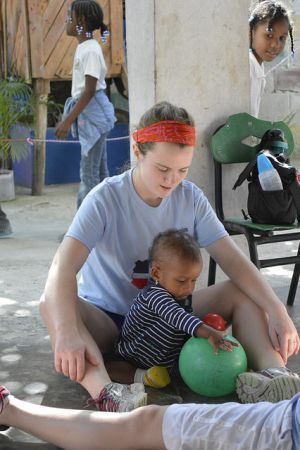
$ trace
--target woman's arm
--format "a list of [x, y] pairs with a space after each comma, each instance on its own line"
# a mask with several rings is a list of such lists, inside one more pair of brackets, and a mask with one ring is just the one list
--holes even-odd
[[97, 78], [93, 77], [89, 75], [85, 75], [85, 88], [82, 94], [79, 98], [76, 104], [67, 117], [56, 126], [55, 134], [58, 138], [63, 139], [67, 137], [70, 128], [72, 124], [87, 105], [90, 101], [94, 95], [96, 90]]
[[[49, 273], [45, 288], [44, 297], [44, 311], [46, 311], [46, 320], [50, 333], [54, 350], [55, 369], [62, 372], [67, 376], [78, 381], [83, 377], [85, 370], [85, 359], [89, 359], [89, 349], [87, 349], [83, 339], [80, 335], [77, 323], [77, 311], [76, 306], [78, 297], [76, 276], [86, 260], [88, 256], [89, 252], [88, 248], [79, 241], [70, 237], [66, 237], [60, 246], [53, 260]], [[93, 364], [97, 361], [89, 361]]]
[[[292, 321], [288, 315], [285, 307], [272, 289], [255, 266], [237, 246], [231, 238], [227, 236], [215, 242], [206, 248], [209, 253], [233, 282], [254, 302], [269, 315], [269, 334], [274, 348], [280, 352], [285, 362], [288, 356], [298, 352], [300, 345], [299, 337], [295, 327]], [[288, 346], [288, 341], [296, 341], [297, 344], [291, 351]]]
[[77, 289], [77, 274], [83, 265], [89, 254], [89, 249], [79, 241], [73, 238], [66, 237], [57, 250], [50, 268], [45, 288], [45, 300], [52, 309], [53, 322], [56, 330], [69, 326], [76, 323], [75, 308], [75, 302], [78, 296]]

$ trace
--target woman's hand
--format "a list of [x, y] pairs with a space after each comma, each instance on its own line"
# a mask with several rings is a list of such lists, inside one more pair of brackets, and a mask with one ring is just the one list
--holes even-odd
[[54, 357], [55, 368], [57, 372], [61, 372], [72, 380], [79, 382], [82, 380], [85, 374], [86, 366], [86, 361], [95, 366], [100, 365], [100, 360], [88, 347], [78, 332], [74, 330], [58, 334], [57, 337], [54, 352], [55, 356]]
[[226, 338], [224, 333], [216, 330], [208, 325], [202, 324], [197, 330], [197, 336], [207, 338], [209, 342], [213, 348], [215, 353], [218, 353], [218, 349], [220, 348], [224, 350], [232, 352], [232, 346], [238, 346], [238, 344], [227, 339]]
[[71, 124], [66, 120], [62, 120], [57, 126], [55, 130], [55, 134], [57, 138], [61, 139], [65, 139], [68, 135], [69, 130], [71, 126]]
[[282, 305], [281, 313], [273, 314], [269, 314], [269, 334], [273, 347], [280, 353], [285, 365], [289, 356], [293, 355], [298, 353], [300, 346], [300, 341], [298, 333], [295, 327], [284, 306]]
[[217, 241], [208, 248], [210, 254], [217, 262], [228, 276], [245, 295], [249, 297], [262, 311], [266, 312], [269, 320], [268, 325], [268, 333], [273, 346], [280, 354], [285, 365], [289, 356], [298, 353], [300, 346], [300, 341], [297, 331], [284, 306], [271, 288], [258, 270], [241, 251], [237, 247], [235, 243], [228, 236]]

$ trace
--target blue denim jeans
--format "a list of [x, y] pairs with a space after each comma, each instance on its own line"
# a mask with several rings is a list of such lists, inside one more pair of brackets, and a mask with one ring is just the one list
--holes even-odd
[[80, 184], [78, 193], [77, 198], [77, 207], [78, 209], [83, 200], [90, 190], [98, 184], [105, 178], [109, 176], [107, 164], [107, 158], [106, 143], [107, 133], [104, 133], [96, 143], [89, 151], [87, 155], [81, 157], [80, 166]]

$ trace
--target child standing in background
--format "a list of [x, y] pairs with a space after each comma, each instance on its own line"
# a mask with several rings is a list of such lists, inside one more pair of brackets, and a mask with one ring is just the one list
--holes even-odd
[[183, 345], [189, 336], [194, 336], [207, 338], [217, 354], [218, 348], [230, 351], [235, 344], [224, 338], [223, 333], [204, 324], [202, 320], [185, 310], [185, 301], [191, 297], [197, 280], [203, 268], [203, 262], [199, 247], [195, 239], [183, 230], [170, 229], [160, 233], [155, 237], [149, 252], [150, 275], [151, 279], [146, 287], [138, 293], [127, 315], [121, 331], [121, 337], [116, 346], [116, 355], [121, 361], [111, 362], [106, 365], [108, 372], [113, 380], [124, 383], [140, 383], [157, 388], [165, 387], [170, 381], [169, 372], [175, 365]]
[[93, 0], [75, 0], [71, 4], [66, 21], [66, 31], [67, 35], [76, 37], [79, 43], [74, 56], [72, 78], [72, 97], [68, 98], [65, 105], [63, 119], [56, 128], [56, 136], [62, 139], [66, 138], [71, 127], [73, 136], [79, 138], [81, 146], [80, 177], [80, 186], [77, 198], [77, 204], [78, 208], [89, 191], [109, 175], [107, 166], [106, 143], [107, 134], [113, 127], [116, 120], [113, 107], [105, 93], [106, 86], [105, 77], [107, 70], [101, 47], [93, 37], [93, 31], [99, 28], [104, 40], [108, 31], [106, 26], [103, 22], [103, 13], [99, 4]]
[[293, 40], [293, 29], [290, 14], [285, 5], [278, 1], [265, 0], [258, 3], [253, 10], [249, 19], [250, 33], [250, 50], [249, 54], [250, 74], [250, 82], [251, 116], [258, 117], [261, 99], [263, 94], [266, 82], [263, 61], [272, 62], [284, 49], [287, 37], [290, 36], [291, 44], [291, 52], [293, 53], [294, 49]]

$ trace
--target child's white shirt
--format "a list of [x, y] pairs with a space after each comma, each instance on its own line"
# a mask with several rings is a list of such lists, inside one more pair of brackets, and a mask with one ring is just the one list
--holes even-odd
[[258, 117], [259, 113], [261, 100], [263, 95], [266, 83], [264, 67], [263, 63], [259, 65], [259, 63], [251, 50], [249, 52], [250, 80], [250, 98], [251, 102], [250, 107], [250, 112], [253, 117]]
[[72, 90], [71, 94], [73, 98], [81, 95], [85, 87], [85, 76], [89, 75], [97, 79], [96, 90], [106, 89], [106, 85], [105, 78], [107, 70], [102, 50], [98, 42], [94, 39], [88, 39], [77, 46], [75, 53], [73, 62], [72, 83]]

